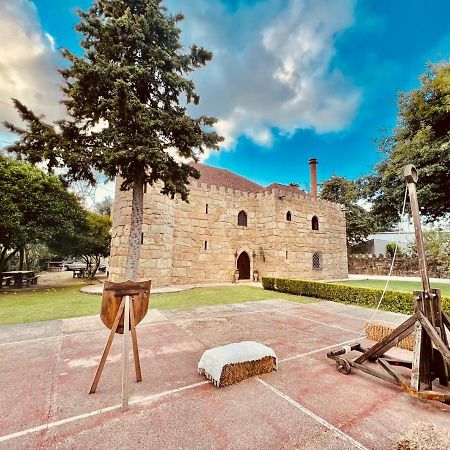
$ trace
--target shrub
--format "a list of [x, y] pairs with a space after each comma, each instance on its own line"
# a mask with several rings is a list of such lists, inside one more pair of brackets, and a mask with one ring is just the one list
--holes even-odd
[[[293, 279], [267, 278], [263, 277], [262, 281], [264, 289], [305, 296], [372, 308], [376, 308], [380, 299], [382, 293], [381, 289], [351, 286], [322, 282]], [[381, 309], [410, 315], [414, 313], [414, 303], [412, 293], [392, 291], [386, 291], [385, 296], [381, 305]], [[442, 307], [448, 313], [450, 313], [450, 298], [444, 297], [442, 300]]]
[[275, 290], [275, 278], [269, 277], [263, 277], [262, 280], [262, 284], [264, 289], [269, 290]]

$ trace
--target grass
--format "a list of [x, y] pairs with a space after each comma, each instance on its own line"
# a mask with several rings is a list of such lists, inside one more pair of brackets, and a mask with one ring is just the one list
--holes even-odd
[[[404, 292], [411, 292], [414, 290], [421, 290], [422, 286], [421, 282], [407, 281], [390, 280], [388, 286], [388, 290]], [[336, 282], [336, 284], [341, 284], [364, 287], [373, 288], [383, 289], [385, 285], [386, 281], [384, 280], [353, 280], [349, 281]], [[441, 289], [442, 296], [446, 297], [450, 297], [450, 284], [438, 283], [431, 283], [431, 288], [437, 288]]]
[[[26, 323], [85, 316], [99, 314], [101, 301], [101, 296], [84, 294], [79, 291], [81, 287], [79, 283], [75, 285], [29, 291], [0, 292], [0, 324], [9, 324]], [[302, 303], [309, 303], [317, 300], [286, 294], [273, 292], [250, 286], [231, 286], [227, 287], [197, 288], [179, 292], [153, 295], [150, 299], [150, 308], [163, 309], [185, 308], [252, 301], [276, 298], [290, 300]]]

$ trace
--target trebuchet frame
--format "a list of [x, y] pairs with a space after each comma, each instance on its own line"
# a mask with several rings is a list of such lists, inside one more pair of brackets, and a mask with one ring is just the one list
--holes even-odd
[[[335, 360], [338, 370], [347, 375], [353, 368], [358, 369], [389, 382], [400, 385], [407, 393], [418, 398], [436, 400], [450, 404], [449, 376], [450, 370], [450, 350], [447, 332], [450, 332], [450, 319], [448, 314], [442, 310], [440, 289], [431, 289], [428, 274], [416, 186], [418, 178], [418, 172], [412, 164], [405, 167], [404, 172], [409, 194], [411, 210], [414, 226], [422, 285], [422, 291], [413, 291], [415, 306], [415, 313], [387, 336], [369, 349], [364, 348], [358, 343], [337, 351], [328, 352], [327, 357]], [[415, 334], [415, 343], [411, 362], [385, 355], [395, 344], [414, 332]], [[395, 370], [395, 366], [401, 366], [411, 369], [409, 382]], [[344, 358], [344, 355], [352, 351], [361, 352], [359, 356], [353, 359]], [[437, 378], [442, 387], [438, 391], [433, 390], [432, 382]], [[383, 370], [377, 370], [377, 366]]]

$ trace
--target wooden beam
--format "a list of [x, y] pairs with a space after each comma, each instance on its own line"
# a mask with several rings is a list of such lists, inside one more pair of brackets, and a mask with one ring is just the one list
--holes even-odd
[[134, 300], [132, 297], [130, 304], [130, 309], [131, 331], [132, 343], [133, 349], [135, 369], [136, 377], [136, 381], [138, 382], [142, 381], [142, 376], [140, 364], [138, 345], [134, 312]]
[[421, 321], [417, 321], [415, 325], [415, 343], [413, 352], [413, 356], [411, 378], [411, 387], [416, 390], [420, 390], [420, 378], [421, 380], [420, 373], [421, 363], [422, 341], [422, 326], [420, 322]]
[[129, 410], [128, 397], [128, 377], [129, 355], [129, 350], [128, 343], [129, 345], [130, 309], [130, 297], [125, 295], [124, 320], [123, 345], [122, 366], [122, 383], [121, 408], [122, 412]]
[[[378, 355], [382, 354], [390, 348], [396, 344], [395, 339], [402, 336], [402, 339], [412, 333], [414, 330], [413, 326], [417, 320], [416, 315], [413, 315], [394, 330], [389, 335], [384, 338], [355, 360], [356, 363], [361, 364], [365, 361], [369, 359]], [[391, 342], [395, 342], [395, 343], [385, 350], [385, 349]]]
[[123, 298], [122, 301], [117, 312], [111, 331], [104, 350], [92, 384], [90, 389], [89, 394], [95, 393], [102, 372], [108, 355], [110, 350], [111, 345], [121, 317], [123, 313], [125, 302]]
[[450, 364], [450, 350], [444, 343], [434, 327], [432, 326], [430, 322], [420, 310], [418, 313], [418, 317], [423, 327], [430, 338], [445, 360]]

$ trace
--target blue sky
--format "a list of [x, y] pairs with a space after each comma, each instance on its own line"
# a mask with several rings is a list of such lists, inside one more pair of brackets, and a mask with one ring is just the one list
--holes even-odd
[[[184, 44], [198, 43], [213, 51], [214, 60], [194, 76], [202, 99], [200, 109], [193, 112], [213, 114], [220, 119], [218, 128], [227, 139], [222, 150], [207, 157], [206, 163], [235, 171], [261, 184], [298, 182], [308, 188], [308, 159], [315, 156], [319, 161], [319, 177], [322, 181], [334, 174], [354, 178], [367, 173], [380, 157], [373, 142], [384, 129], [393, 129], [396, 121], [396, 99], [399, 91], [407, 91], [419, 85], [418, 76], [424, 72], [426, 63], [447, 59], [450, 55], [450, 2], [443, 0], [424, 1], [418, 0], [248, 0], [168, 0], [164, 2], [172, 12], [184, 12], [186, 19], [182, 26]], [[11, 45], [0, 51], [0, 76], [5, 80], [22, 77], [24, 88], [16, 94], [13, 88], [0, 90], [0, 112], [10, 121], [12, 112], [6, 105], [12, 92], [51, 117], [58, 117], [56, 76], [50, 73], [60, 62], [53, 48], [66, 47], [79, 53], [78, 36], [73, 29], [77, 19], [75, 8], [88, 8], [91, 0], [4, 0], [8, 14], [0, 14], [0, 22], [10, 20], [1, 42], [9, 42], [17, 36], [23, 36], [23, 45], [37, 49], [33, 60], [17, 62], [18, 49]], [[0, 130], [0, 138], [7, 141], [12, 138]], [[28, 78], [23, 73], [29, 63]], [[39, 95], [32, 93], [34, 84]], [[3, 70], [7, 64], [9, 73]]]

